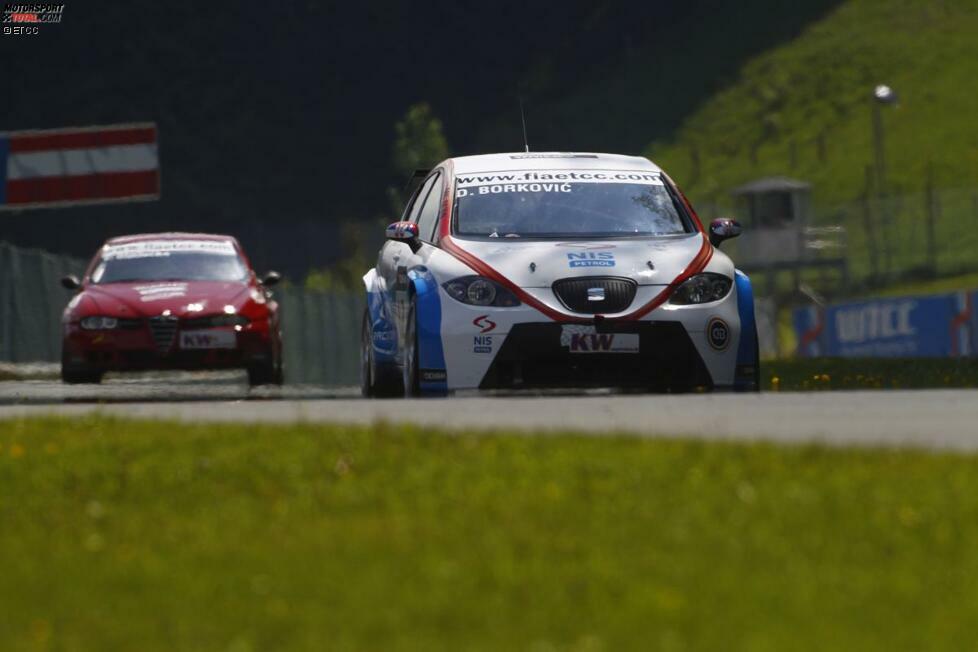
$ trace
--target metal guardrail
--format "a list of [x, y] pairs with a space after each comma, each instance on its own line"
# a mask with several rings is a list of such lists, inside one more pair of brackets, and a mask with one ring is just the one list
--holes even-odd
[[360, 326], [365, 304], [364, 295], [356, 293], [334, 293], [309, 291], [298, 288], [284, 288], [274, 292], [281, 305], [283, 329], [285, 376], [288, 383], [312, 384], [334, 386], [358, 383]]
[[81, 274], [85, 263], [76, 259], [54, 255], [40, 250], [19, 248], [0, 242], [0, 361], [15, 362], [60, 361], [60, 316], [70, 296], [59, 286], [59, 279], [66, 274]]

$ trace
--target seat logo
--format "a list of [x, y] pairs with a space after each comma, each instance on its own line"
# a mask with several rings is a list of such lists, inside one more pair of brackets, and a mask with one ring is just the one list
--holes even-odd
[[594, 287], [587, 290], [587, 298], [589, 302], [596, 302], [605, 300], [605, 291], [603, 287]]
[[472, 323], [478, 328], [481, 329], [479, 333], [487, 333], [495, 329], [497, 325], [494, 321], [490, 320], [487, 315], [483, 315], [474, 319]]

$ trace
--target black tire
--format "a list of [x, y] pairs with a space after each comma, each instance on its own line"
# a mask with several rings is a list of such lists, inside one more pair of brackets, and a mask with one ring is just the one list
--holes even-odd
[[754, 386], [752, 390], [753, 392], [757, 393], [761, 392], [761, 369], [759, 353], [759, 338], [757, 328], [755, 322], [753, 334], [754, 338], [755, 355], [754, 362]]
[[759, 352], [759, 340], [756, 323], [753, 330], [754, 357], [753, 360], [753, 371], [750, 384], [746, 383], [739, 386], [735, 387], [735, 391], [743, 393], [757, 393], [761, 391], [761, 370]]
[[275, 365], [272, 384], [279, 386], [285, 385], [284, 372], [284, 352], [282, 342], [282, 337], [281, 330], [279, 330], [275, 342], [275, 346], [273, 350], [274, 354]]
[[401, 376], [397, 369], [393, 369], [388, 366], [378, 366], [374, 354], [372, 342], [372, 334], [370, 322], [369, 311], [365, 310], [362, 321], [360, 349], [360, 374], [361, 394], [365, 397], [395, 397], [403, 395], [403, 388]]
[[247, 367], [248, 384], [252, 387], [271, 384], [274, 374], [274, 372], [271, 364], [264, 364], [262, 365], [255, 365]]
[[69, 367], [62, 364], [61, 371], [61, 379], [64, 384], [100, 384], [102, 380], [103, 372], [85, 368], [73, 367]]
[[284, 381], [284, 376], [282, 362], [280, 357], [273, 354], [273, 358], [270, 362], [247, 367], [248, 382], [251, 387], [267, 385], [274, 385], [281, 386]]
[[412, 296], [406, 324], [404, 359], [402, 365], [402, 382], [404, 390], [403, 395], [407, 398], [420, 396], [420, 388], [418, 362], [417, 329], [416, 316], [416, 297]]
[[273, 384], [280, 386], [284, 385], [284, 366], [280, 359], [280, 361], [276, 368], [275, 374], [273, 380]]

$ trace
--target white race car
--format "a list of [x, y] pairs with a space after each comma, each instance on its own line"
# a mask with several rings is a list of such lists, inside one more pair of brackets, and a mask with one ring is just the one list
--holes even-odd
[[759, 383], [758, 347], [750, 282], [717, 247], [722, 240], [739, 235], [740, 226], [730, 219], [715, 219], [707, 233], [687, 200], [663, 171], [645, 158], [592, 153], [513, 153], [450, 158], [431, 170], [409, 201], [401, 221], [389, 225], [376, 267], [363, 276], [368, 300], [362, 325], [361, 384], [365, 396], [428, 395], [471, 389], [613, 387], [677, 392], [712, 388], [757, 391]]

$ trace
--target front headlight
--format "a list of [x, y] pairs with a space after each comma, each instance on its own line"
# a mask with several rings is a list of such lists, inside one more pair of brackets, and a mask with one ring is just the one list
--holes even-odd
[[118, 325], [118, 319], [113, 317], [101, 316], [90, 316], [80, 320], [80, 327], [86, 330], [108, 330], [115, 329]]
[[465, 276], [443, 283], [443, 288], [453, 298], [468, 305], [503, 307], [514, 307], [520, 305], [519, 299], [509, 290], [489, 279], [478, 276]]
[[675, 305], [686, 305], [701, 304], [721, 300], [729, 293], [732, 286], [732, 280], [723, 275], [711, 273], [704, 273], [693, 276], [679, 286], [668, 301]]

